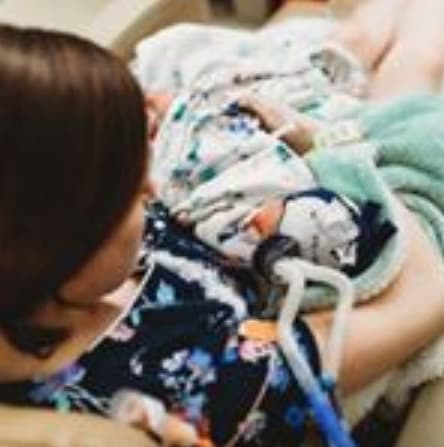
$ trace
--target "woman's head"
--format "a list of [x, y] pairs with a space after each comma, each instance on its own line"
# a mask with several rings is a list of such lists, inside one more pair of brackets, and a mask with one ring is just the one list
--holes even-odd
[[17, 338], [15, 327], [20, 326], [43, 302], [59, 292], [63, 285], [75, 278], [95, 255], [98, 249], [119, 233], [120, 248], [124, 251], [115, 275], [99, 286], [104, 290], [123, 277], [132, 259], [140, 226], [140, 212], [136, 197], [141, 193], [146, 165], [146, 128], [142, 93], [122, 62], [93, 44], [74, 36], [29, 29], [22, 30], [0, 25], [0, 325], [12, 339]]

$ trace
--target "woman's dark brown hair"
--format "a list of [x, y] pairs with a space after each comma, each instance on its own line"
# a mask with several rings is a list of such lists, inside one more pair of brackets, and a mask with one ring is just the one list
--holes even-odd
[[62, 337], [63, 331], [53, 328], [30, 328], [26, 323], [28, 317], [86, 262], [122, 220], [141, 185], [146, 165], [146, 133], [142, 93], [123, 63], [106, 51], [83, 39], [60, 33], [31, 29], [18, 29], [8, 26], [0, 26], [0, 327], [10, 341], [22, 350], [36, 354], [45, 353], [45, 348]]

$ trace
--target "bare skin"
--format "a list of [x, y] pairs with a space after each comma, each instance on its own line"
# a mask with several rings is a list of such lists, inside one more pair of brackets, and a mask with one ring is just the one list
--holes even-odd
[[[420, 227], [414, 215], [404, 209], [404, 223], [409, 242], [407, 260], [401, 273], [391, 287], [376, 300], [354, 310], [345, 349], [345, 358], [340, 379], [345, 392], [355, 392], [390, 369], [397, 366], [444, 333], [444, 304], [442, 298], [444, 287], [444, 266], [440, 255]], [[393, 1], [378, 0], [368, 2], [352, 16], [342, 29], [346, 31], [353, 21], [359, 26], [354, 38], [367, 52], [368, 66], [375, 66], [370, 91], [370, 98], [375, 99], [394, 97], [418, 91], [438, 92], [444, 72], [444, 31], [441, 24], [444, 13], [444, 3], [439, 0], [399, 0]], [[309, 323], [318, 335], [318, 340], [321, 344], [332, 317], [330, 313], [325, 312], [308, 317]], [[398, 11], [391, 10], [396, 3]], [[387, 19], [393, 13], [395, 20]], [[351, 46], [358, 56], [363, 57]]]
[[396, 29], [395, 38], [389, 52], [380, 65], [372, 82], [371, 94], [373, 98], [382, 98], [393, 97], [417, 91], [437, 92], [441, 86], [444, 70], [444, 30], [441, 19], [444, 15], [444, 3], [439, 0], [430, 0], [424, 1], [410, 0]]
[[[426, 345], [444, 333], [444, 306], [442, 298], [444, 287], [444, 266], [440, 255], [424, 234], [415, 217], [404, 209], [404, 224], [409, 241], [407, 259], [400, 274], [388, 289], [370, 303], [355, 308], [352, 314], [345, 346], [345, 355], [340, 376], [340, 384], [343, 392], [351, 393], [360, 389], [383, 375], [387, 371], [400, 365]], [[318, 343], [322, 346], [332, 321], [332, 314], [328, 312], [321, 312], [305, 317], [317, 336]]]
[[444, 30], [441, 19], [444, 15], [444, 3], [439, 0], [374, 0], [366, 2], [360, 7], [332, 33], [331, 38], [350, 50], [372, 74], [369, 97], [374, 99], [394, 97], [419, 90], [435, 92], [441, 87], [444, 69]]
[[337, 42], [352, 52], [369, 72], [373, 73], [377, 72], [379, 65], [387, 56], [396, 38], [397, 29], [398, 25], [402, 20], [404, 12], [410, 5], [410, 0], [373, 0], [363, 2], [351, 15], [339, 23], [339, 24], [332, 33], [330, 37], [333, 41]]

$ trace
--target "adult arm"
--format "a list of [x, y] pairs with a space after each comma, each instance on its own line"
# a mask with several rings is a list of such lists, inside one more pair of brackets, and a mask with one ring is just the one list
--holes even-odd
[[[389, 370], [403, 363], [425, 346], [444, 333], [444, 265], [441, 256], [422, 230], [414, 216], [408, 210], [403, 209], [403, 221], [408, 239], [407, 256], [401, 272], [391, 286], [370, 302], [354, 309], [351, 316], [349, 330], [345, 343], [344, 360], [340, 375], [340, 386], [345, 393], [356, 391], [380, 377]], [[312, 329], [322, 350], [330, 328], [333, 316], [331, 312], [319, 312], [306, 316], [306, 321]]]
[[444, 29], [441, 24], [444, 14], [444, 2], [440, 0], [366, 0], [346, 19], [338, 23], [330, 38], [351, 51], [369, 71], [371, 78], [369, 89], [369, 97], [375, 99], [394, 97], [420, 90], [437, 91], [441, 88], [444, 69]]

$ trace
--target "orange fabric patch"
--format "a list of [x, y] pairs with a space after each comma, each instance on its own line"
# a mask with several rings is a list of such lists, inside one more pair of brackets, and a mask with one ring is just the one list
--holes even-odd
[[248, 320], [241, 324], [239, 331], [240, 334], [250, 339], [256, 340], [264, 342], [272, 343], [277, 341], [277, 326], [275, 322], [271, 321], [252, 320]]

